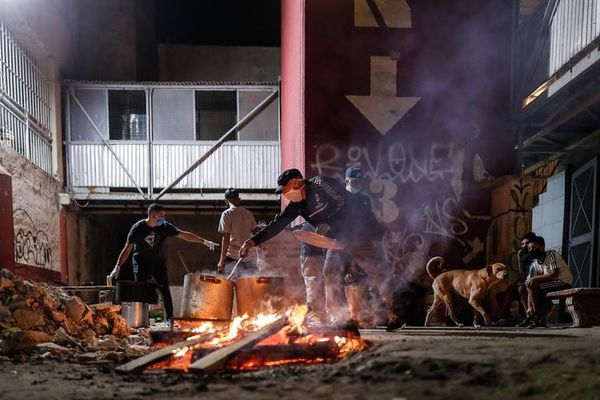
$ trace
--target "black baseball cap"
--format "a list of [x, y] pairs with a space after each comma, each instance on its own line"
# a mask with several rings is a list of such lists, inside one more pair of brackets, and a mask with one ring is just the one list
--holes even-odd
[[227, 199], [239, 199], [239, 193], [236, 189], [232, 188], [228, 188], [225, 192], [224, 196], [226, 200]]
[[348, 168], [347, 168], [345, 172], [345, 177], [349, 179], [362, 179], [363, 177], [363, 172], [361, 168], [357, 166], [352, 166]]
[[297, 169], [293, 168], [295, 169], [290, 169], [286, 170], [278, 177], [277, 182], [278, 186], [275, 191], [275, 193], [280, 194], [282, 193], [284, 188], [292, 178], [298, 178], [302, 179], [303, 177], [302, 173]]

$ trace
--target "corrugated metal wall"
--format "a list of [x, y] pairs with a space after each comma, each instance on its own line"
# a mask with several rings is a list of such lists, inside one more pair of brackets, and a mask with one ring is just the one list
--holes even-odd
[[[135, 187], [134, 183], [128, 178], [114, 156], [110, 152], [108, 148], [102, 144], [70, 144], [69, 149], [70, 171], [70, 185], [76, 187]], [[148, 180], [148, 171], [149, 167], [147, 145], [143, 144], [111, 144], [112, 148], [135, 180], [137, 184], [143, 187], [147, 186]]]
[[548, 76], [551, 76], [582, 50], [600, 36], [600, 0], [559, 0], [554, 17], [551, 23], [550, 32], [550, 55], [549, 72]]
[[[226, 143], [193, 172], [181, 181], [176, 187], [180, 189], [219, 189], [229, 187], [235, 187], [247, 189], [268, 189], [273, 187], [280, 172], [280, 146], [278, 142]], [[71, 144], [69, 149], [71, 187], [111, 187], [130, 188], [135, 186], [127, 176], [115, 158], [104, 144]], [[207, 144], [186, 143], [182, 144], [152, 144], [152, 165], [153, 187], [158, 188], [166, 187], [207, 151], [211, 145]], [[110, 144], [139, 186], [147, 188], [149, 175], [148, 144]]]
[[[204, 188], [216, 189], [230, 187], [250, 189], [268, 189], [273, 187], [280, 172], [280, 146], [278, 142], [250, 142], [238, 143], [226, 143], [193, 172], [181, 181], [175, 188], [183, 189]], [[208, 144], [153, 144], [153, 160], [154, 188], [160, 188], [165, 187], [173, 181], [208, 150], [212, 146]]]

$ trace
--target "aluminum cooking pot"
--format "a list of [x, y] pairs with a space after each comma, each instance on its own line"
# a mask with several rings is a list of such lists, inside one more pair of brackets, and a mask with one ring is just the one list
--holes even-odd
[[227, 320], [231, 319], [233, 300], [233, 281], [220, 277], [205, 275], [198, 273], [191, 273], [184, 276], [183, 292], [181, 310], [182, 318], [219, 319], [223, 319]]
[[238, 279], [235, 281], [237, 312], [239, 316], [246, 314], [253, 316], [261, 313], [282, 311], [284, 304], [284, 277], [247, 277]]

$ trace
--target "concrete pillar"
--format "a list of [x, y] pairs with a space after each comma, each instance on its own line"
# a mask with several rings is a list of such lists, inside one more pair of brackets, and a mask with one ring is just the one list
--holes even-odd
[[0, 253], [0, 267], [15, 271], [14, 227], [13, 220], [12, 186], [12, 176], [0, 166]]

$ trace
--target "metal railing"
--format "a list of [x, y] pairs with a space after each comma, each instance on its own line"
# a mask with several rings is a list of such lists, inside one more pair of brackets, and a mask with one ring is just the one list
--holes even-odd
[[575, 56], [600, 37], [600, 0], [559, 0], [556, 6], [556, 10], [551, 22], [550, 27], [549, 71], [548, 76], [552, 75], [569, 62]]
[[51, 86], [45, 71], [46, 65], [41, 63], [28, 53], [15, 39], [4, 24], [0, 21], [0, 140], [3, 144], [7, 145], [50, 175], [53, 171], [52, 158], [52, 139], [50, 130], [51, 120]]
[[15, 39], [4, 24], [0, 21], [0, 89], [16, 104], [24, 110], [35, 123], [44, 129], [50, 130], [51, 112], [51, 86], [47, 77], [46, 64], [37, 60], [24, 49]]
[[[535, 93], [535, 98], [552, 94], [567, 83], [583, 70], [600, 60], [600, 54], [597, 50], [600, 42], [600, 0], [547, 0], [540, 3], [535, 11], [522, 22], [515, 31], [514, 54], [515, 75], [513, 83], [519, 109], [523, 99]], [[567, 74], [571, 74], [562, 80], [560, 85], [554, 84]]]
[[[220, 189], [228, 187], [234, 187], [250, 189], [268, 189], [273, 187], [280, 170], [280, 142], [244, 142], [226, 143], [220, 148], [198, 168], [176, 185], [174, 189]], [[139, 186], [147, 190], [150, 177], [153, 188], [163, 188], [168, 185], [210, 148], [210, 144], [173, 142], [167, 143], [163, 142], [154, 144], [117, 141], [109, 143]], [[72, 187], [89, 188], [133, 188], [133, 184], [106, 146], [96, 143], [71, 143], [68, 147], [68, 156], [70, 161], [69, 174], [69, 182]], [[149, 148], [152, 155], [152, 161], [149, 160]]]
[[0, 143], [10, 146], [18, 153], [40, 168], [48, 174], [52, 174], [52, 139], [46, 134], [44, 130], [28, 118], [27, 114], [22, 113], [9, 106], [5, 101], [0, 101]]

